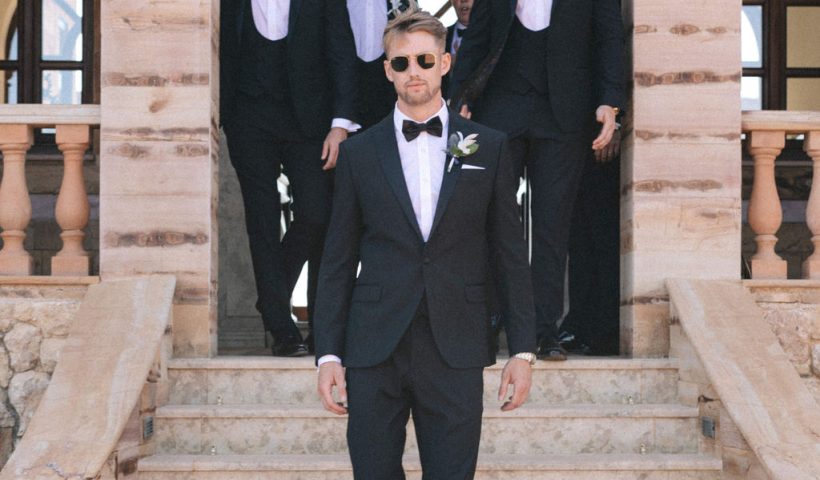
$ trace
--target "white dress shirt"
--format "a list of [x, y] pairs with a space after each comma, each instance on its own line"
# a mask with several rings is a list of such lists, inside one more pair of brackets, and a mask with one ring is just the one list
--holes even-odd
[[[254, 24], [258, 32], [267, 39], [273, 41], [277, 41], [286, 37], [288, 33], [288, 27], [290, 8], [290, 0], [252, 0], [251, 4]], [[350, 120], [341, 118], [333, 118], [331, 127], [345, 128], [348, 132], [355, 132], [362, 126]]]
[[416, 121], [401, 112], [397, 106], [394, 110], [394, 124], [399, 153], [405, 180], [417, 222], [425, 242], [429, 238], [444, 172], [449, 117], [446, 105], [442, 101], [442, 107], [437, 113], [419, 123], [423, 123], [437, 116], [441, 119], [443, 127], [443, 133], [441, 137], [436, 137], [424, 132], [411, 142], [407, 142], [402, 132], [402, 124], [404, 120]]
[[252, 12], [255, 26], [261, 35], [271, 41], [276, 41], [286, 37], [288, 33], [288, 28], [290, 0], [252, 0]]
[[[442, 108], [435, 114], [419, 123], [423, 123], [437, 116], [441, 119], [443, 130], [442, 137], [437, 137], [423, 132], [413, 141], [407, 142], [402, 132], [402, 124], [404, 120], [416, 121], [401, 112], [397, 106], [394, 110], [393, 118], [397, 143], [405, 181], [413, 207], [415, 216], [425, 241], [428, 240], [434, 217], [444, 173], [445, 166], [449, 116], [446, 104], [442, 100]], [[341, 359], [335, 355], [324, 355], [318, 361], [319, 366], [327, 362], [333, 361], [341, 363]]]
[[382, 39], [383, 33], [388, 21], [387, 3], [383, 0], [347, 0], [348, 11], [358, 57], [366, 62], [370, 62], [378, 58], [384, 53]]
[[551, 12], [553, 0], [518, 0], [516, 7], [516, 16], [525, 28], [531, 31], [539, 31], [549, 27], [551, 18]]

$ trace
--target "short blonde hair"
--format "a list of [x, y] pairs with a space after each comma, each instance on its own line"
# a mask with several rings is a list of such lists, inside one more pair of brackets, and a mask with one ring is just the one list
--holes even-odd
[[385, 52], [389, 51], [389, 46], [398, 35], [420, 31], [426, 32], [435, 37], [437, 43], [442, 50], [444, 50], [446, 41], [447, 30], [440, 20], [428, 12], [420, 9], [415, 2], [411, 2], [411, 7], [399, 14], [387, 24], [383, 36], [383, 47]]

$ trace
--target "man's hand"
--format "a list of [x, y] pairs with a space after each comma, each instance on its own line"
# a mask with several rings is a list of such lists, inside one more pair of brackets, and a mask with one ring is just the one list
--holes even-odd
[[330, 130], [323, 144], [322, 154], [321, 159], [326, 161], [323, 170], [329, 170], [335, 168], [339, 150], [339, 144], [348, 137], [348, 133], [346, 129], [338, 127], [333, 127]]
[[508, 389], [508, 385], [513, 385], [513, 394], [501, 407], [501, 411], [510, 411], [515, 409], [522, 405], [527, 399], [531, 387], [532, 379], [532, 373], [530, 364], [525, 360], [518, 358], [510, 358], [503, 369], [501, 376], [501, 382], [498, 395], [498, 400], [503, 401]]
[[471, 117], [471, 112], [468, 106], [466, 104], [462, 106], [460, 110], [460, 115], [466, 119], [470, 119]]
[[[330, 361], [322, 364], [319, 368], [318, 379], [318, 392], [322, 401], [324, 408], [329, 411], [339, 415], [343, 415], [347, 413], [347, 409], [345, 405], [347, 401], [347, 396], [344, 369], [340, 363], [334, 361]], [[335, 385], [339, 396], [339, 403], [336, 403], [333, 397], [332, 390]]]
[[596, 118], [598, 122], [602, 124], [601, 131], [597, 138], [593, 141], [592, 146], [593, 150], [601, 150], [609, 143], [616, 128], [616, 115], [613, 107], [606, 105], [600, 105], [596, 111]]
[[594, 155], [596, 163], [606, 163], [616, 158], [619, 154], [621, 141], [621, 134], [620, 130], [616, 130], [613, 134], [612, 139], [603, 149], [594, 151]]

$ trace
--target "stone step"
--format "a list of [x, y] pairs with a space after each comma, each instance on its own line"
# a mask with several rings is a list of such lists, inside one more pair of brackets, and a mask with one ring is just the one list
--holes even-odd
[[[501, 412], [497, 402], [485, 407], [480, 451], [487, 453], [509, 454], [641, 453], [698, 453], [700, 439], [697, 408], [672, 405], [551, 405], [527, 404], [512, 412]], [[214, 449], [218, 454], [340, 454], [346, 452], [346, 417], [332, 414], [319, 407], [254, 405], [175, 405], [157, 409], [155, 424], [157, 452], [171, 454], [208, 454]], [[407, 452], [417, 452], [412, 425], [408, 425]]]
[[[217, 357], [198, 359], [175, 359], [170, 362], [169, 373], [171, 384], [170, 404], [218, 404], [221, 398], [222, 404], [299, 404], [316, 405], [319, 401], [316, 391], [316, 372], [312, 357], [292, 359], [269, 357]], [[677, 402], [677, 362], [669, 359], [644, 359], [573, 357], [565, 362], [538, 362], [534, 368], [530, 401], [554, 404], [584, 404], [589, 403], [612, 404], [656, 404]], [[492, 402], [496, 395], [502, 368], [507, 359], [500, 359], [497, 364], [485, 370], [485, 402]]]
[[[720, 480], [721, 459], [696, 454], [682, 454], [678, 455], [656, 454], [638, 455], [622, 454], [544, 455], [509, 455], [483, 454], [479, 457], [476, 480]], [[352, 480], [352, 473], [347, 455], [157, 455], [139, 460], [139, 480], [213, 480], [229, 478], [235, 480]], [[418, 455], [406, 455], [403, 462], [408, 480], [421, 480], [421, 469]]]

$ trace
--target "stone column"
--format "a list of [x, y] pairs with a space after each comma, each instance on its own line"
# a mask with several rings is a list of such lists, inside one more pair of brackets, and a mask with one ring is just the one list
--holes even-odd
[[749, 134], [749, 153], [754, 157], [754, 175], [752, 191], [748, 209], [748, 222], [755, 234], [756, 252], [751, 259], [751, 275], [753, 279], [787, 279], [787, 262], [774, 252], [777, 239], [776, 234], [782, 223], [782, 209], [775, 181], [775, 160], [785, 146], [785, 131], [753, 131]]
[[88, 223], [90, 208], [83, 178], [83, 158], [90, 141], [90, 128], [86, 125], [56, 125], [56, 141], [64, 156], [64, 169], [62, 182], [56, 204], [55, 217], [61, 229], [61, 238], [64, 246], [51, 260], [51, 274], [56, 276], [63, 275], [74, 275], [85, 276], [89, 274], [90, 260], [88, 252], [83, 248], [84, 230]]
[[684, 1], [680, 0], [623, 0], [623, 9], [628, 35], [628, 56], [631, 60], [632, 98], [624, 124], [622, 160], [621, 239], [621, 352], [635, 357], [667, 355], [669, 346], [669, 305], [663, 279], [676, 277], [740, 279], [741, 216], [740, 83], [740, 28], [741, 2], [737, 0]]
[[[813, 252], [810, 257], [803, 262], [803, 277], [807, 279], [820, 279], [820, 131], [815, 130], [807, 133], [804, 142], [804, 149], [813, 161], [813, 167], [812, 188], [807, 205], [806, 216], [806, 222], [809, 229], [812, 233]], [[820, 345], [817, 350], [820, 352]]]
[[23, 245], [26, 235], [25, 231], [31, 219], [32, 211], [25, 172], [26, 153], [33, 143], [33, 136], [31, 127], [27, 125], [2, 125], [0, 129], [0, 148], [3, 154], [3, 172], [0, 184], [0, 236], [3, 240], [3, 247], [0, 251], [0, 275], [31, 275], [33, 271], [33, 258]]
[[210, 356], [216, 354], [217, 205], [219, 0], [111, 0], [101, 4], [101, 145], [100, 192], [100, 270], [103, 280], [116, 277], [155, 273], [169, 273], [177, 276], [173, 326], [174, 348], [176, 356]]

